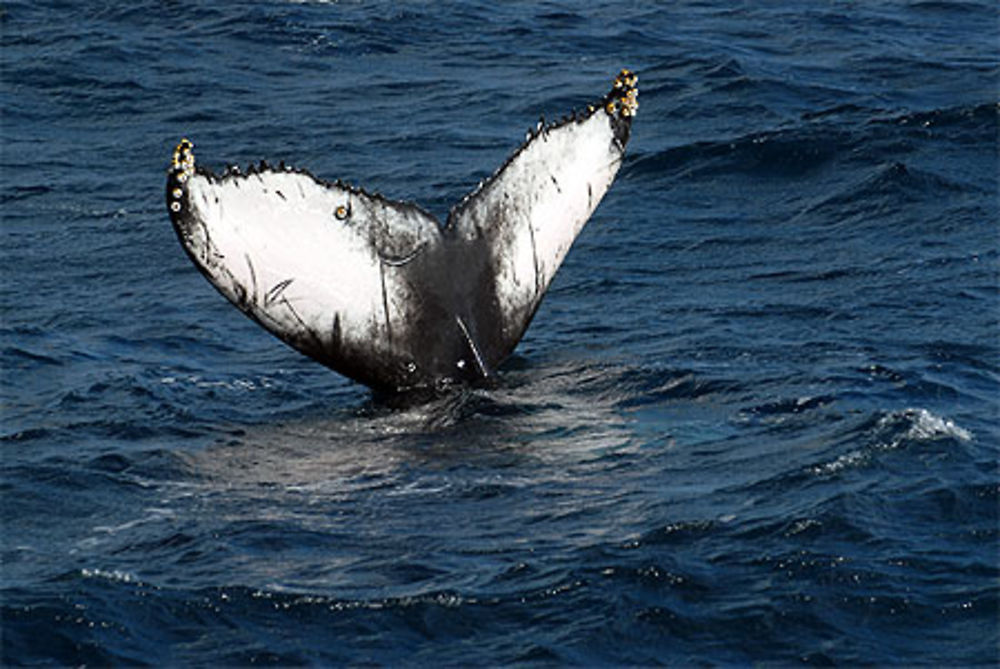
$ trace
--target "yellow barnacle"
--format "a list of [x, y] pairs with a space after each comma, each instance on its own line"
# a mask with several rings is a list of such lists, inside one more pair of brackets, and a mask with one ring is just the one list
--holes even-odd
[[348, 214], [348, 209], [343, 205], [339, 205], [335, 211], [335, 215], [337, 219], [342, 220], [346, 219]]
[[638, 106], [638, 100], [637, 102], [638, 91], [635, 89], [631, 89], [625, 97], [623, 101], [623, 104], [628, 107], [632, 108], [633, 112]]
[[182, 196], [183, 192], [181, 188], [175, 188], [172, 192], [172, 197], [176, 199], [178, 199]]
[[607, 103], [605, 108], [608, 114], [613, 114], [616, 112], [617, 108], [615, 101], [611, 100], [607, 102]]
[[172, 162], [172, 169], [182, 172], [177, 177], [182, 182], [190, 175], [194, 173], [194, 156], [192, 150], [194, 145], [188, 139], [184, 138], [179, 142], [174, 151]]

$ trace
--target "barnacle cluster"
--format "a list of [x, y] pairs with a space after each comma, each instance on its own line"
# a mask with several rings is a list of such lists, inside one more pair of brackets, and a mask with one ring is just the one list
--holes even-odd
[[190, 140], [184, 138], [179, 143], [175, 149], [173, 154], [171, 170], [179, 172], [177, 178], [180, 183], [184, 183], [194, 172], [194, 162], [193, 145]]
[[[171, 165], [171, 173], [175, 174], [177, 183], [184, 184], [190, 176], [194, 175], [194, 162], [193, 143], [184, 137], [174, 150]], [[183, 195], [183, 189], [176, 186], [170, 191], [170, 210], [176, 213], [182, 209], [181, 199]]]
[[634, 117], [638, 108], [638, 102], [637, 75], [629, 69], [622, 69], [615, 79], [612, 90], [607, 97], [605, 104], [605, 110], [612, 115], [620, 112], [622, 117]]

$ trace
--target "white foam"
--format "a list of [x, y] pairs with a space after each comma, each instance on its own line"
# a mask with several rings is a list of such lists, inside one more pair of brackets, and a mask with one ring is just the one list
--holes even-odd
[[81, 575], [86, 578], [98, 578], [114, 582], [127, 583], [132, 583], [139, 581], [134, 575], [123, 571], [117, 570], [89, 569], [84, 567], [81, 571]]
[[840, 456], [831, 462], [825, 463], [812, 467], [810, 471], [814, 474], [821, 475], [827, 475], [834, 474], [846, 469], [860, 465], [868, 460], [869, 456], [860, 450], [855, 450]]
[[915, 409], [909, 408], [899, 412], [892, 413], [880, 420], [879, 427], [883, 427], [892, 422], [904, 418], [910, 422], [910, 427], [902, 438], [910, 440], [925, 441], [951, 437], [964, 441], [969, 441], [973, 438], [970, 432], [956, 425], [952, 420], [943, 418], [935, 415], [925, 409], [919, 408]]
[[853, 450], [838, 457], [833, 461], [815, 466], [809, 469], [813, 474], [824, 475], [834, 474], [846, 469], [864, 465], [871, 460], [873, 451], [884, 451], [895, 450], [907, 442], [923, 442], [949, 438], [953, 438], [963, 441], [969, 441], [974, 437], [969, 431], [955, 424], [952, 420], [943, 418], [921, 408], [909, 408], [902, 410], [888, 413], [878, 420], [875, 429], [876, 442], [872, 445]]

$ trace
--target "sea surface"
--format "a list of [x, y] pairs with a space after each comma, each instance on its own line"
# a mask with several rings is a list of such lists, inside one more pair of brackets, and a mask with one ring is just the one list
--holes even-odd
[[[1000, 588], [1000, 205], [998, 201], [999, 12], [993, 0], [934, 1], [416, 2], [11, 2], [0, 4], [0, 368], [1, 663], [72, 665], [704, 665], [993, 665], [998, 661]], [[418, 402], [385, 400], [290, 350], [233, 309], [198, 273], [178, 245], [164, 206], [166, 167], [177, 140], [190, 137], [202, 166], [284, 162], [424, 206], [439, 217], [506, 159], [543, 114], [550, 121], [601, 97], [622, 66], [639, 73], [639, 112], [620, 176], [571, 251], [527, 334], [494, 383]]]

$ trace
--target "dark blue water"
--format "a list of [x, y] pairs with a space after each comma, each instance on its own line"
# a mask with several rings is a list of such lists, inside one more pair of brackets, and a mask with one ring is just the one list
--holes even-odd
[[[2, 135], [2, 658], [3, 663], [340, 664], [991, 664], [998, 660], [1000, 357], [997, 10], [994, 2], [721, 2], [623, 3], [597, 9], [586, 3], [190, 2], [7, 2], [0, 6]], [[165, 171], [173, 144], [188, 135], [206, 167], [279, 159], [423, 205], [439, 216], [505, 159], [542, 113], [551, 120], [600, 96], [623, 65], [639, 71], [640, 107], [626, 165], [564, 265], [531, 328], [494, 388], [469, 390], [416, 406], [388, 404], [285, 347], [238, 313], [202, 279], [178, 246], [162, 203]]]

